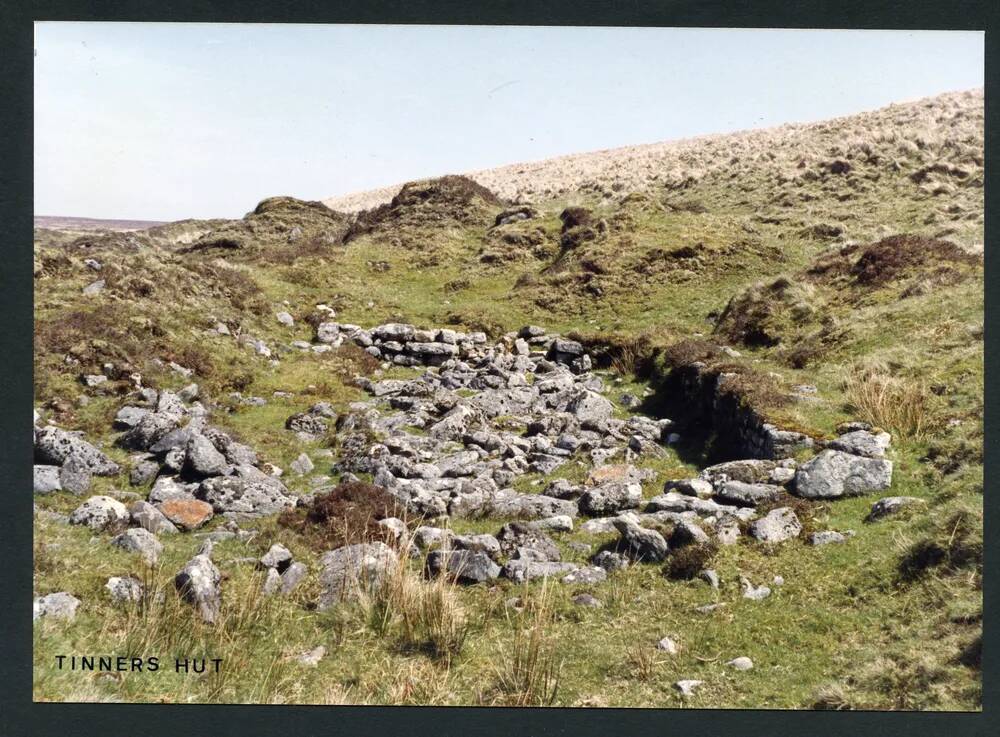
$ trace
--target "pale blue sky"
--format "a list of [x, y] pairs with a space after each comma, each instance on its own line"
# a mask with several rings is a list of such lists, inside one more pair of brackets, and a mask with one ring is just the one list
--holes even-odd
[[846, 115], [899, 101], [983, 85], [983, 34], [968, 32], [838, 31], [594, 28], [74, 23], [38, 23], [35, 44], [35, 210], [36, 214], [160, 220], [242, 216], [264, 197], [281, 194], [317, 199], [414, 179], [584, 151]]

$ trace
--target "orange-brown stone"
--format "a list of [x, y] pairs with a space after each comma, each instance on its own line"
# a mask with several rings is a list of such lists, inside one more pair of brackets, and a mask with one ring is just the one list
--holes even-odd
[[159, 505], [160, 512], [179, 528], [186, 531], [197, 529], [208, 522], [214, 515], [212, 506], [204, 501], [193, 499], [168, 499]]
[[589, 485], [599, 485], [606, 482], [623, 481], [629, 480], [630, 473], [632, 466], [625, 464], [610, 464], [594, 468], [589, 475], [586, 483]]

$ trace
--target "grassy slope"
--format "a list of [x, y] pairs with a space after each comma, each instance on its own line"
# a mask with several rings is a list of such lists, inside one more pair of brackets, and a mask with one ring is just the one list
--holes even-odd
[[[590, 189], [534, 201], [540, 217], [487, 232], [490, 221], [408, 223], [340, 245], [291, 249], [282, 241], [246, 251], [179, 254], [168, 248], [67, 250], [54, 239], [36, 254], [36, 403], [59, 400], [47, 414], [106, 443], [119, 397], [96, 395], [82, 408], [73, 401], [85, 392], [74, 377], [107, 361], [129, 361], [157, 386], [180, 386], [187, 381], [148, 362], [155, 356], [196, 368], [202, 388], [218, 400], [234, 389], [269, 399], [269, 405], [215, 417], [283, 467], [303, 449], [282, 427], [286, 416], [324, 398], [340, 406], [363, 396], [346, 381], [360, 366], [345, 355], [281, 354], [278, 368], [227, 338], [203, 333], [220, 319], [273, 345], [312, 337], [305, 320], [320, 302], [335, 306], [340, 320], [368, 325], [396, 318], [427, 325], [451, 323], [498, 332], [532, 322], [557, 330], [608, 334], [625, 343], [643, 334], [655, 345], [714, 330], [707, 317], [755, 282], [798, 276], [818, 256], [850, 240], [866, 242], [897, 232], [941, 235], [973, 251], [982, 249], [982, 189], [967, 183], [982, 175], [982, 98], [957, 96], [794, 131], [782, 138], [713, 139], [674, 166], [693, 174], [684, 186], [673, 168], [640, 196], [610, 199]], [[875, 362], [890, 374], [936, 387], [926, 403], [935, 430], [926, 436], [897, 439], [891, 454], [897, 466], [892, 492], [927, 499], [927, 508], [906, 518], [864, 525], [870, 497], [817, 507], [815, 525], [858, 532], [846, 546], [812, 549], [797, 541], [772, 552], [747, 543], [723, 551], [714, 563], [724, 583], [717, 595], [705, 583], [667, 581], [654, 566], [639, 566], [594, 587], [552, 585], [544, 592], [553, 609], [539, 628], [561, 673], [555, 704], [680, 706], [673, 681], [693, 677], [707, 682], [689, 705], [703, 707], [979, 708], [979, 672], [955, 659], [982, 632], [979, 567], [937, 565], [913, 581], [900, 581], [900, 560], [920, 541], [954, 542], [964, 513], [982, 538], [982, 271], [974, 269], [963, 279], [902, 300], [891, 287], [852, 301], [823, 286], [804, 295], [815, 309], [806, 320], [782, 322], [783, 342], [770, 348], [739, 347], [745, 362], [795, 383], [815, 384], [820, 398], [791, 408], [799, 422], [826, 432], [853, 415], [842, 382], [857, 360]], [[141, 572], [137, 561], [89, 534], [36, 515], [36, 593], [68, 589], [85, 602], [76, 623], [36, 625], [36, 697], [45, 699], [208, 700], [318, 702], [492, 703], [517, 699], [491, 689], [517, 638], [539, 619], [504, 607], [512, 595], [533, 602], [544, 596], [541, 585], [454, 591], [471, 629], [462, 652], [445, 665], [423, 654], [401, 651], [395, 626], [384, 632], [367, 610], [323, 616], [305, 608], [314, 580], [293, 601], [254, 602], [259, 581], [247, 566], [223, 563], [228, 626], [209, 631], [169, 598], [159, 623], [138, 622], [106, 603], [102, 588], [107, 576]], [[126, 676], [119, 680], [55, 674], [47, 665], [55, 653], [131, 652], [141, 631], [155, 639], [145, 651], [227, 658], [226, 677]], [[261, 535], [248, 546], [224, 541], [215, 558], [223, 562], [262, 551], [275, 539], [312, 564], [317, 554], [272, 521], [260, 521]], [[566, 204], [588, 204], [608, 228], [572, 249], [561, 249], [558, 214]], [[818, 359], [796, 369], [787, 360], [788, 348], [819, 331], [831, 319], [838, 338]], [[189, 535], [165, 539], [164, 562], [154, 576], [164, 585], [201, 542]], [[761, 603], [740, 598], [739, 574], [761, 584], [780, 574], [787, 582]], [[104, 262], [108, 288], [94, 299], [79, 293], [96, 275], [80, 265], [91, 254]], [[283, 659], [320, 644], [330, 652], [314, 671]], [[695, 471], [673, 452], [657, 465], [661, 480]], [[78, 500], [60, 493], [35, 499], [39, 507], [68, 512]], [[934, 171], [919, 183], [911, 175], [932, 163], [965, 168], [965, 176]], [[582, 609], [568, 599], [586, 589], [605, 602], [602, 609]], [[603, 542], [575, 533], [558, 535], [567, 560], [582, 560], [565, 542]], [[455, 529], [496, 532], [502, 521], [454, 522]], [[740, 674], [723, 665], [740, 654], [753, 658], [756, 669]], [[839, 238], [817, 237], [807, 229], [817, 224], [840, 226]], [[682, 645], [675, 657], [654, 649], [665, 634]], [[534, 245], [510, 245], [502, 233], [533, 234]], [[296, 327], [284, 328], [272, 316], [280, 308], [296, 316]], [[706, 616], [692, 608], [717, 600], [727, 605]], [[830, 161], [850, 162], [848, 175], [829, 173]], [[109, 479], [96, 488], [125, 488], [126, 479]], [[482, 253], [502, 254], [501, 263], [484, 263]], [[291, 478], [291, 489], [303, 493], [309, 484]], [[67, 351], [80, 358], [79, 366], [64, 364]], [[641, 390], [643, 382], [629, 378], [623, 387]], [[275, 389], [292, 393], [290, 399], [271, 399]], [[695, 256], [671, 255], [686, 246]]]

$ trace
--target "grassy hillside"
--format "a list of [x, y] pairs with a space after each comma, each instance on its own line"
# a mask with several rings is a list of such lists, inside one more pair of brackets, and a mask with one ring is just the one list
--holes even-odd
[[[35, 230], [35, 402], [45, 420], [83, 433], [126, 468], [121, 476], [95, 479], [91, 493], [149, 489], [128, 486], [129, 453], [112, 445], [111, 423], [139, 373], [145, 386], [176, 389], [195, 381], [218, 424], [282, 469], [304, 451], [328, 474], [327, 442], [305, 443], [283, 428], [286, 417], [325, 400], [339, 412], [366, 396], [353, 382], [355, 374], [408, 377], [420, 369], [381, 368], [353, 345], [324, 353], [296, 349], [334, 309], [338, 321], [369, 327], [391, 321], [501, 334], [531, 323], [578, 338], [604, 359], [603, 376], [620, 417], [633, 413], [617, 399], [623, 392], [649, 396], [654, 409], [678, 343], [703, 340], [728, 348], [716, 361], [772, 382], [795, 401], [765, 409], [820, 438], [834, 436], [839, 422], [861, 419], [892, 432], [892, 493], [925, 501], [909, 513], [873, 524], [863, 521], [877, 495], [815, 504], [804, 510], [811, 528], [856, 531], [846, 544], [814, 547], [797, 540], [772, 549], [747, 540], [719, 552], [712, 564], [723, 584], [666, 578], [657, 565], [633, 566], [596, 585], [514, 584], [461, 588], [400, 578], [391, 597], [323, 614], [312, 609], [313, 578], [288, 598], [260, 598], [262, 574], [239, 562], [281, 541], [315, 572], [321, 549], [272, 517], [252, 523], [256, 538], [220, 541], [214, 556], [225, 573], [223, 622], [204, 626], [173, 595], [171, 578], [202, 544], [194, 534], [164, 536], [160, 565], [149, 570], [90, 531], [59, 521], [82, 501], [66, 492], [35, 496], [35, 595], [66, 590], [85, 602], [73, 623], [40, 620], [35, 627], [35, 697], [47, 700], [239, 701], [334, 703], [503, 704], [805, 708], [979, 709], [982, 618], [983, 368], [983, 99], [981, 91], [952, 94], [834, 121], [592, 154], [409, 185], [356, 216], [284, 197], [267, 199], [240, 221], [185, 221], [130, 233]], [[226, 658], [224, 675], [99, 678], [51, 670], [55, 653], [153, 652]], [[658, 495], [665, 479], [694, 477], [707, 451], [693, 430], [682, 444], [643, 464], [659, 474], [643, 495]], [[107, 578], [128, 572], [168, 594], [152, 613], [113, 606], [102, 589]], [[555, 535], [564, 560], [584, 562], [579, 542], [597, 547], [615, 537], [572, 532]], [[456, 532], [496, 533], [504, 519], [451, 521]], [[775, 589], [763, 602], [742, 598], [740, 576]], [[293, 657], [322, 644], [327, 654], [313, 669]], [[680, 678], [706, 682], [688, 699], [672, 686]], [[750, 656], [756, 667], [741, 673], [724, 664], [737, 656]], [[588, 609], [571, 601], [579, 593], [592, 593], [604, 606]], [[311, 491], [310, 480], [284, 475], [296, 495]], [[542, 477], [529, 473], [515, 482], [520, 491], [534, 490]], [[99, 372], [110, 380], [90, 389], [79, 377]], [[678, 642], [676, 655], [656, 649], [665, 635]], [[202, 531], [223, 529], [220, 517]]]

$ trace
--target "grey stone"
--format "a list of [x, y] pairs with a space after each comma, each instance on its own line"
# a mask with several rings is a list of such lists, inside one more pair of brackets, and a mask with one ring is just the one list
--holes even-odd
[[715, 528], [716, 539], [721, 546], [736, 545], [741, 534], [739, 519], [734, 516], [726, 515], [719, 520]]
[[53, 465], [34, 465], [33, 470], [33, 493], [38, 494], [47, 494], [61, 490], [60, 467]]
[[918, 498], [906, 496], [894, 496], [880, 499], [873, 504], [869, 513], [864, 521], [872, 522], [888, 516], [894, 515], [911, 506], [923, 504], [924, 502]]
[[33, 603], [33, 621], [43, 617], [54, 619], [71, 620], [75, 619], [77, 609], [81, 603], [79, 599], [66, 592], [56, 592], [42, 597], [36, 598]]
[[84, 494], [90, 489], [92, 477], [89, 467], [76, 456], [72, 456], [64, 463], [59, 472], [59, 479], [62, 490], [67, 491], [78, 496]]
[[631, 483], [609, 482], [587, 490], [582, 494], [579, 500], [579, 509], [582, 513], [592, 516], [604, 516], [613, 515], [625, 510], [638, 508], [642, 500], [642, 488], [640, 484]]
[[121, 525], [126, 525], [131, 517], [124, 504], [108, 496], [92, 496], [72, 512], [68, 522], [73, 525], [85, 525], [94, 531], [101, 531]]
[[390, 517], [377, 521], [377, 525], [385, 529], [390, 533], [393, 540], [399, 540], [407, 531], [406, 525], [401, 519], [394, 517]]
[[111, 599], [115, 604], [126, 603], [132, 603], [140, 601], [143, 596], [143, 586], [139, 579], [132, 577], [110, 577], [106, 583], [104, 588], [108, 590]]
[[202, 477], [219, 476], [224, 472], [228, 464], [223, 454], [218, 451], [209, 439], [198, 433], [191, 433], [186, 449], [185, 468], [188, 473]]
[[311, 473], [314, 469], [314, 464], [308, 455], [302, 452], [296, 459], [289, 464], [289, 468], [298, 475], [303, 476]]
[[680, 520], [675, 525], [673, 532], [670, 537], [669, 544], [671, 548], [678, 548], [693, 544], [706, 544], [710, 542], [708, 534], [698, 525], [693, 522], [686, 520]]
[[142, 528], [156, 535], [163, 534], [173, 534], [178, 533], [178, 528], [159, 511], [154, 505], [143, 500], [133, 503], [129, 510], [132, 520]]
[[769, 478], [770, 474], [777, 465], [774, 461], [759, 459], [746, 459], [726, 462], [710, 466], [702, 470], [700, 477], [712, 483], [714, 487], [718, 488], [727, 481], [738, 481], [749, 484], [765, 483]]
[[684, 679], [675, 682], [675, 686], [681, 693], [685, 697], [693, 696], [695, 689], [702, 685], [705, 681], [692, 679]]
[[557, 532], [571, 532], [573, 529], [573, 519], [567, 515], [557, 515], [550, 517], [544, 518], [533, 522], [532, 524], [536, 529]]
[[455, 536], [450, 543], [451, 547], [456, 550], [467, 550], [475, 552], [482, 552], [486, 554], [494, 560], [499, 560], [502, 554], [500, 542], [493, 535], [485, 534], [471, 534], [467, 535]]
[[813, 533], [809, 538], [809, 543], [814, 546], [818, 546], [830, 544], [841, 544], [846, 542], [846, 536], [839, 532], [831, 530], [826, 530]]
[[512, 522], [504, 525], [496, 536], [502, 554], [515, 559], [526, 559], [542, 561], [559, 561], [561, 557], [558, 547], [552, 539], [532, 526], [518, 522]]
[[398, 558], [391, 548], [381, 542], [348, 545], [325, 553], [321, 559], [321, 563], [319, 608], [323, 610], [331, 608], [344, 601], [355, 598], [360, 591], [377, 589], [398, 566]]
[[420, 550], [425, 550], [435, 546], [439, 546], [448, 544], [454, 535], [450, 529], [427, 526], [419, 526], [414, 531], [412, 537], [412, 541]]
[[149, 452], [156, 455], [163, 456], [168, 454], [172, 451], [182, 451], [186, 456], [187, 447], [193, 435], [192, 429], [188, 427], [171, 429], [158, 439], [149, 448]]
[[140, 527], [126, 530], [112, 539], [111, 544], [128, 551], [139, 553], [148, 565], [156, 565], [163, 550], [163, 545], [152, 532]]
[[609, 573], [614, 571], [623, 569], [628, 567], [630, 563], [629, 558], [621, 553], [609, 550], [602, 550], [593, 556], [591, 562], [595, 565], [605, 569]]
[[753, 668], [753, 662], [749, 657], [741, 656], [726, 662], [726, 665], [731, 667], [739, 671], [747, 671]]
[[717, 572], [713, 569], [707, 569], [699, 572], [699, 578], [707, 582], [714, 589], [718, 589], [720, 585], [720, 581]]
[[856, 430], [842, 435], [829, 443], [827, 448], [870, 458], [883, 458], [891, 440], [890, 434], [883, 432], [878, 434], [874, 434], [865, 430]]
[[710, 498], [714, 492], [714, 488], [710, 482], [700, 478], [695, 478], [691, 479], [683, 479], [667, 481], [662, 489], [666, 493], [674, 491], [683, 495], [704, 499]]
[[585, 593], [572, 597], [572, 601], [575, 605], [590, 608], [599, 608], [603, 607], [603, 603], [592, 595]]
[[500, 517], [527, 519], [534, 519], [550, 517], [558, 515], [577, 516], [578, 510], [577, 504], [568, 500], [562, 500], [538, 494], [522, 494], [508, 490], [502, 490], [485, 499], [480, 509], [480, 513]]
[[779, 486], [767, 484], [750, 484], [738, 481], [728, 481], [723, 483], [715, 495], [716, 500], [725, 503], [746, 507], [751, 507], [777, 500], [784, 490]]
[[206, 623], [213, 624], [217, 620], [221, 605], [221, 574], [210, 558], [210, 545], [206, 553], [200, 553], [190, 560], [174, 578], [175, 587], [182, 599], [195, 607], [199, 615]]
[[556, 577], [573, 572], [578, 568], [577, 564], [564, 562], [515, 559], [507, 562], [501, 572], [504, 577], [516, 582], [520, 582], [534, 580], [539, 578]]
[[[144, 451], [151, 450], [158, 441], [177, 428], [179, 421], [179, 416], [157, 412], [151, 412], [141, 418], [135, 425], [119, 438], [118, 444], [126, 448]], [[152, 451], [158, 453], [161, 451]]]
[[132, 486], [143, 486], [153, 481], [159, 473], [160, 467], [158, 463], [153, 460], [143, 459], [136, 462], [130, 472], [129, 481]]
[[607, 577], [607, 572], [604, 568], [597, 566], [587, 566], [571, 572], [561, 579], [562, 584], [578, 584], [593, 585], [605, 581]]
[[50, 425], [39, 429], [35, 436], [34, 449], [35, 459], [42, 463], [61, 466], [72, 458], [95, 475], [104, 476], [117, 475], [121, 470], [119, 466], [94, 446], [85, 440], [64, 430]]
[[787, 507], [782, 507], [770, 511], [766, 516], [751, 523], [749, 530], [751, 536], [765, 543], [778, 543], [798, 537], [802, 531], [802, 525], [792, 509]]
[[301, 582], [307, 574], [308, 570], [304, 563], [296, 561], [291, 563], [281, 574], [281, 593], [286, 595], [292, 592]]
[[294, 319], [291, 314], [285, 311], [281, 311], [276, 314], [275, 317], [278, 323], [285, 326], [290, 327], [294, 326]]
[[495, 579], [499, 576], [501, 568], [485, 552], [469, 550], [435, 550], [428, 554], [426, 562], [426, 571], [428, 576], [433, 577], [440, 575], [445, 572], [458, 583], [467, 584], [475, 584]]
[[886, 489], [891, 485], [893, 465], [891, 461], [861, 457], [840, 451], [827, 449], [823, 451], [797, 468], [794, 484], [794, 490], [796, 494], [805, 498], [833, 498], [859, 495], [867, 492]]
[[160, 476], [156, 480], [151, 489], [148, 498], [150, 502], [157, 503], [161, 503], [170, 499], [189, 499], [193, 497], [194, 491], [198, 488], [196, 484], [181, 483], [174, 476]]
[[228, 513], [250, 517], [274, 514], [296, 506], [295, 498], [286, 495], [287, 488], [275, 479], [257, 480], [228, 477], [213, 477], [202, 482], [195, 493], [196, 497], [211, 504], [215, 513]]
[[567, 406], [567, 411], [575, 415], [584, 426], [593, 426], [611, 417], [615, 411], [611, 402], [597, 393], [587, 390], [582, 390], [573, 397]]
[[113, 428], [121, 430], [127, 430], [138, 424], [146, 415], [150, 414], [150, 410], [145, 408], [132, 406], [123, 406], [118, 411], [113, 422]]
[[279, 591], [281, 584], [281, 576], [275, 568], [266, 568], [266, 573], [264, 582], [262, 586], [262, 594], [265, 596], [269, 596]]
[[670, 551], [667, 542], [659, 532], [643, 528], [627, 519], [617, 518], [612, 522], [621, 535], [621, 540], [631, 557], [637, 560], [655, 562], [664, 560]]
[[293, 558], [292, 553], [283, 545], [276, 543], [271, 546], [267, 552], [260, 558], [260, 565], [266, 568], [276, 569], [280, 573], [286, 570], [291, 563]]
[[677, 654], [679, 649], [675, 641], [669, 637], [663, 637], [657, 644], [657, 649], [672, 655]]
[[199, 396], [200, 388], [197, 383], [191, 383], [178, 391], [178, 397], [184, 402], [191, 403]]
[[741, 583], [743, 590], [743, 598], [754, 600], [761, 600], [771, 595], [771, 589], [764, 585], [756, 587], [745, 577], [741, 577]]

